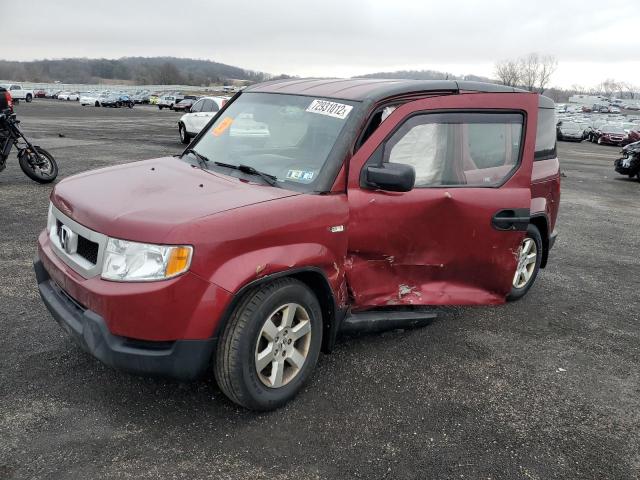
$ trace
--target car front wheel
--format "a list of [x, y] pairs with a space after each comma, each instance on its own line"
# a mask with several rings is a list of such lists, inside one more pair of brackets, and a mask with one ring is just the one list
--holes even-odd
[[257, 287], [246, 294], [239, 302], [227, 324], [217, 349], [215, 365], [215, 376], [220, 388], [233, 402], [252, 410], [271, 410], [280, 407], [293, 398], [311, 375], [319, 356], [322, 340], [322, 321], [320, 305], [314, 293], [303, 283], [291, 278], [285, 278]]
[[183, 123], [179, 124], [179, 131], [180, 139], [183, 144], [188, 144], [190, 140], [190, 138], [186, 130], [186, 129]]
[[518, 251], [518, 260], [512, 283], [512, 289], [506, 300], [513, 301], [522, 298], [529, 290], [535, 281], [540, 267], [543, 251], [542, 238], [538, 229], [535, 225], [529, 224], [526, 235], [522, 242]]

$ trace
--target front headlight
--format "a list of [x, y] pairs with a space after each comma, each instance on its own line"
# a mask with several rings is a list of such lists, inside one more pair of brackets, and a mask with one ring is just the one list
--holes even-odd
[[171, 278], [187, 271], [190, 265], [193, 251], [192, 246], [169, 246], [146, 244], [110, 238], [107, 243], [104, 255], [102, 272], [101, 277], [106, 280], [125, 281], [153, 281]]

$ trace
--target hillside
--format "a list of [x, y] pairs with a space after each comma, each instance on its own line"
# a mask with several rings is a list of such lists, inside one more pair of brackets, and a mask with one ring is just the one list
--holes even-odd
[[214, 83], [222, 83], [230, 79], [244, 80], [254, 82], [272, 78], [270, 74], [245, 69], [238, 67], [212, 61], [170, 57], [126, 57], [118, 59], [100, 59], [74, 58], [23, 62], [0, 60], [0, 78], [16, 81], [33, 82], [96, 83], [103, 81], [116, 80], [125, 83], [148, 84], [173, 84], [208, 85]]
[[495, 80], [485, 77], [474, 75], [467, 75], [457, 76], [450, 73], [431, 70], [399, 70], [401, 71], [385, 72], [378, 72], [359, 76], [358, 78], [374, 78], [397, 79], [431, 80], [445, 80], [449, 79], [454, 80], [481, 81], [480, 82], [498, 83]]

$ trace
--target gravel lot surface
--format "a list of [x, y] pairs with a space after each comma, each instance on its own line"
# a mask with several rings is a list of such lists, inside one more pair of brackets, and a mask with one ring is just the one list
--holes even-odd
[[[68, 340], [39, 299], [31, 266], [37, 235], [45, 225], [50, 186], [37, 185], [22, 174], [14, 156], [0, 178], [0, 426], [0, 479], [194, 479], [335, 479], [342, 478], [439, 479], [443, 478], [500, 479], [640, 479], [640, 306], [639, 297], [640, 183], [619, 176], [611, 167], [619, 149], [588, 144], [558, 144], [564, 173], [558, 241], [547, 266], [525, 300], [501, 307], [451, 309], [425, 329], [341, 339], [334, 353], [322, 356], [311, 382], [295, 401], [277, 412], [257, 414], [237, 408], [222, 395], [212, 378], [189, 384], [132, 376], [106, 368]], [[180, 152], [176, 124], [179, 114], [150, 107], [119, 109], [82, 107], [76, 103], [38, 100], [17, 107], [25, 131], [58, 159], [61, 177], [94, 168]]]

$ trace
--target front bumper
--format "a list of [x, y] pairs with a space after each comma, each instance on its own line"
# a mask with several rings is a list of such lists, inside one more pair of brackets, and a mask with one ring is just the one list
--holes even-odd
[[54, 318], [67, 333], [86, 351], [107, 365], [136, 374], [170, 377], [182, 380], [192, 380], [204, 374], [209, 366], [215, 345], [215, 339], [163, 341], [144, 341], [113, 335], [109, 330], [103, 318], [95, 312], [85, 308], [73, 299], [52, 280], [40, 259], [36, 257], [34, 261], [34, 268], [41, 297]]

